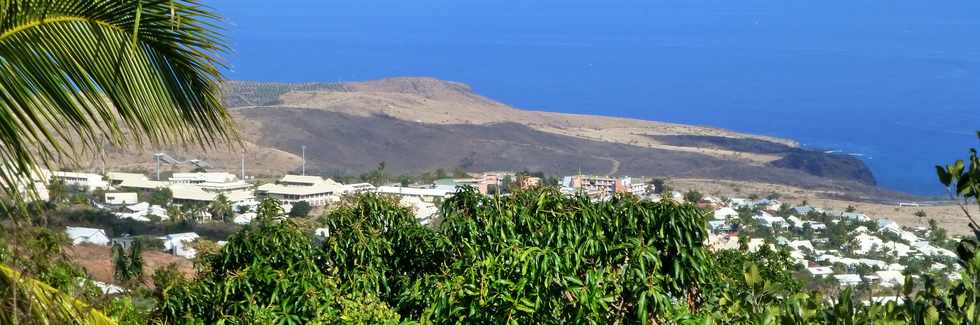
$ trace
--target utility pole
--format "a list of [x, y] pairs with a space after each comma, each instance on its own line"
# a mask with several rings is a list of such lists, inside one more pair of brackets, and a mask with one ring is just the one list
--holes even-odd
[[305, 151], [306, 147], [304, 144], [302, 147], [302, 175], [305, 176], [306, 174], [306, 160]]
[[156, 158], [156, 180], [159, 181], [160, 179], [160, 175], [161, 155], [162, 154], [158, 153], [153, 156]]
[[245, 158], [246, 150], [242, 148], [241, 170], [241, 177], [242, 181], [245, 181], [246, 179], [245, 166]]

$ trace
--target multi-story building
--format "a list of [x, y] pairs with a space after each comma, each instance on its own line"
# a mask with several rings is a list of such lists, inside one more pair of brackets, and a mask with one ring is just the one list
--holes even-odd
[[55, 171], [50, 173], [50, 181], [60, 181], [67, 185], [76, 186], [84, 189], [88, 191], [92, 191], [97, 189], [101, 189], [105, 190], [109, 188], [109, 183], [103, 179], [103, 176], [98, 174], [69, 172]]
[[272, 198], [288, 204], [294, 204], [300, 202], [306, 202], [314, 207], [324, 206], [330, 203], [338, 201], [341, 195], [345, 192], [346, 188], [341, 184], [330, 179], [326, 179], [316, 176], [287, 175], [274, 184], [266, 184], [258, 187], [256, 193], [259, 198]]

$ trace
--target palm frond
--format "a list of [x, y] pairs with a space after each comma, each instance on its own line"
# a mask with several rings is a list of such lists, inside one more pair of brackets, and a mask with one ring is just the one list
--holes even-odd
[[220, 27], [220, 17], [194, 0], [0, 0], [0, 184], [8, 196], [18, 196], [18, 184], [40, 166], [46, 166], [57, 157], [71, 157], [104, 144], [115, 145], [201, 144], [207, 146], [237, 138], [228, 113], [221, 105], [219, 87], [223, 63], [218, 56], [226, 50]]
[[[16, 323], [13, 317], [25, 317], [29, 319], [21, 319], [30, 323], [70, 323], [99, 324], [116, 324], [113, 320], [90, 306], [40, 281], [27, 277], [4, 265], [0, 264], [0, 290], [4, 291], [3, 297], [21, 297], [17, 300], [9, 300], [5, 298], [0, 304], [4, 312], [0, 313], [0, 323], [9, 324]], [[16, 295], [9, 295], [9, 290], [17, 290]], [[17, 304], [15, 308], [10, 304]]]

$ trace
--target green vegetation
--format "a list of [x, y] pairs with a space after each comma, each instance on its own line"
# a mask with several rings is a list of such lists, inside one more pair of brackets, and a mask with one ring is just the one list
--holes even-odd
[[292, 217], [307, 217], [312, 210], [312, 206], [308, 203], [304, 201], [300, 201], [292, 205], [291, 210], [290, 208], [289, 215]]
[[143, 275], [143, 268], [144, 264], [142, 254], [142, 244], [139, 240], [134, 240], [131, 245], [129, 253], [127, 253], [122, 245], [118, 244], [113, 245], [112, 250], [114, 270], [114, 276], [116, 280], [122, 283], [128, 283], [134, 280], [141, 280]]

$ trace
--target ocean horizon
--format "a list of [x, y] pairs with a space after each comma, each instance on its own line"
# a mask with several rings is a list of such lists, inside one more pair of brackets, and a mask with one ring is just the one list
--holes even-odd
[[291, 82], [367, 80], [403, 76], [427, 76], [469, 84], [477, 93], [522, 109], [615, 116], [708, 126], [793, 139], [806, 147], [851, 154], [867, 162], [881, 187], [913, 194], [942, 195], [932, 167], [966, 157], [968, 148], [978, 146], [975, 130], [980, 129], [980, 43], [970, 42], [980, 36], [980, 25], [968, 13], [980, 4], [957, 0], [942, 6], [925, 3], [880, 3], [872, 1], [785, 2], [751, 1], [735, 3], [652, 1], [517, 1], [513, 2], [424, 0], [424, 4], [389, 1], [340, 2], [284, 1], [281, 10], [253, 10], [266, 2], [218, 0], [205, 2], [226, 15], [232, 49], [226, 76], [230, 79]]

